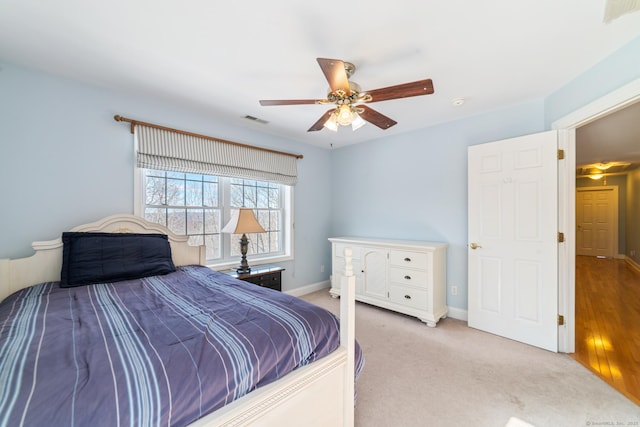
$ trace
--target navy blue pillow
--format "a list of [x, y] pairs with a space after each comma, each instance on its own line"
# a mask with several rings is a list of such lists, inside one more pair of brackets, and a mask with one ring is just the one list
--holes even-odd
[[72, 287], [90, 284], [120, 281], [170, 273], [176, 270], [171, 257], [171, 250], [167, 235], [161, 234], [115, 233], [83, 232], [64, 232], [62, 236], [63, 246], [63, 258], [60, 287]]

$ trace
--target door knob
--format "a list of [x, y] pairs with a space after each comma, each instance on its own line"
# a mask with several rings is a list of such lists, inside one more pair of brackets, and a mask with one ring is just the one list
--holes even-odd
[[477, 244], [478, 243], [472, 242], [470, 245], [471, 249], [476, 250], [474, 249], [481, 248], [482, 248], [482, 246]]

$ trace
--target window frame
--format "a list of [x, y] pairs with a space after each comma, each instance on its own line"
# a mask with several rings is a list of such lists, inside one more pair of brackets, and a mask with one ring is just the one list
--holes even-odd
[[[254, 254], [247, 254], [249, 265], [259, 265], [294, 260], [294, 190], [293, 186], [280, 184], [282, 189], [282, 194], [281, 194], [283, 207], [282, 230], [283, 235], [282, 242], [282, 251], [276, 255]], [[239, 242], [234, 243], [231, 234], [221, 233], [221, 252], [230, 258], [212, 262], [207, 262], [207, 267], [218, 270], [228, 269], [237, 267], [240, 262], [240, 256], [238, 256], [236, 261], [231, 255], [231, 245], [235, 244], [239, 246]], [[140, 217], [144, 217], [144, 213], [146, 190], [144, 184], [144, 168], [134, 167], [134, 214]], [[229, 194], [225, 193], [224, 188], [222, 188], [221, 203], [221, 208], [224, 212], [224, 206], [229, 204]], [[254, 180], [256, 179], [248, 177], [243, 179]], [[225, 224], [225, 219], [223, 218], [222, 228]]]

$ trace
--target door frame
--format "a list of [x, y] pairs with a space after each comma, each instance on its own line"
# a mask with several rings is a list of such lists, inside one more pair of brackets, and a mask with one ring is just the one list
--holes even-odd
[[552, 128], [559, 131], [559, 148], [565, 151], [565, 161], [560, 161], [558, 168], [558, 223], [560, 231], [564, 232], [565, 242], [559, 246], [558, 274], [559, 284], [558, 307], [559, 314], [563, 315], [565, 320], [564, 325], [559, 327], [558, 336], [558, 345], [559, 351], [569, 353], [575, 352], [575, 248], [576, 241], [575, 228], [575, 210], [576, 176], [575, 172], [576, 162], [576, 128], [580, 127], [607, 115], [640, 101], [640, 79], [636, 79], [563, 117], [552, 123]]
[[618, 258], [619, 256], [619, 198], [618, 186], [610, 186], [599, 186], [577, 187], [576, 190], [576, 197], [578, 192], [587, 192], [610, 191], [613, 197], [612, 206], [610, 207], [612, 216], [610, 226], [611, 228], [609, 236], [611, 240], [611, 244], [612, 258]]

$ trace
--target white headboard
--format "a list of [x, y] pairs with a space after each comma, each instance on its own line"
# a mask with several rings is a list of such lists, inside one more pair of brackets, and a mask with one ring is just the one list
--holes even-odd
[[[0, 259], [0, 301], [17, 290], [39, 283], [50, 281], [59, 281], [62, 264], [63, 243], [61, 237], [55, 240], [36, 242], [32, 244], [35, 254], [29, 257], [17, 259]], [[206, 261], [205, 246], [191, 246], [187, 243], [188, 237], [176, 235], [165, 227], [158, 224], [152, 223], [133, 215], [122, 214], [107, 217], [95, 222], [78, 226], [70, 230], [78, 232], [138, 233], [161, 233], [167, 235], [171, 246], [173, 262], [177, 266], [195, 264], [204, 265]]]

